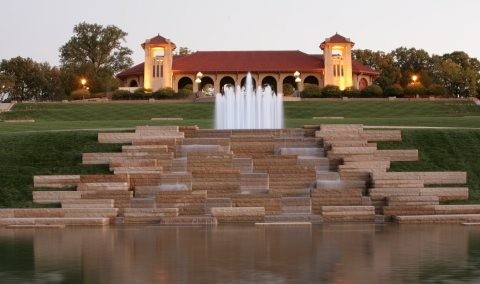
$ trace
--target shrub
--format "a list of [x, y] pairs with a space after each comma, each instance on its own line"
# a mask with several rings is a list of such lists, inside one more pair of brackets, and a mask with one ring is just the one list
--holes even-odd
[[370, 85], [361, 90], [361, 96], [364, 97], [380, 97], [383, 95], [383, 91], [381, 87], [375, 84], [371, 84], [373, 85]]
[[339, 88], [338, 86], [330, 85], [326, 85], [321, 91], [321, 95], [324, 97], [340, 97], [342, 96], [342, 92]]
[[320, 88], [318, 86], [309, 84], [305, 84], [305, 85], [303, 89], [300, 94], [302, 98], [316, 98], [321, 97], [322, 93]]
[[70, 95], [71, 99], [74, 100], [86, 99], [90, 97], [90, 93], [89, 90], [85, 89], [79, 89], [72, 91]]
[[175, 98], [180, 98], [178, 99], [186, 98], [192, 95], [193, 93], [194, 92], [190, 89], [185, 88], [178, 90], [179, 91], [175, 94]]
[[175, 95], [175, 91], [171, 88], [163, 88], [158, 90], [153, 93], [152, 94], [153, 98], [158, 99], [166, 99], [173, 98]]
[[384, 93], [385, 96], [394, 97], [402, 97], [404, 93], [404, 91], [402, 87], [398, 84], [392, 84], [394, 85], [390, 85], [385, 88]]
[[404, 90], [406, 95], [413, 96], [419, 95], [420, 96], [425, 96], [427, 93], [427, 89], [420, 83], [416, 83], [414, 84], [410, 84], [406, 86]]
[[294, 94], [295, 90], [294, 86], [290, 85], [292, 84], [286, 83], [288, 84], [283, 84], [283, 95], [286, 96], [290, 96]]
[[343, 96], [348, 97], [359, 97], [361, 92], [357, 89], [354, 87], [349, 87], [344, 90], [343, 91]]
[[446, 88], [438, 84], [432, 84], [428, 87], [427, 94], [433, 96], [438, 96], [443, 97], [447, 96], [448, 92]]
[[112, 100], [126, 100], [130, 99], [132, 93], [130, 91], [124, 90], [115, 90], [112, 95]]

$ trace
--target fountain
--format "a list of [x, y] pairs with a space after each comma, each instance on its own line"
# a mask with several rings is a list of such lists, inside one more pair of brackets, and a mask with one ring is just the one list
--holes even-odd
[[283, 128], [283, 99], [281, 94], [275, 94], [269, 85], [264, 88], [259, 86], [255, 92], [253, 87], [252, 76], [248, 73], [246, 79], [246, 83], [245, 88], [229, 86], [224, 86], [224, 94], [217, 94], [215, 100], [215, 129], [276, 129]]

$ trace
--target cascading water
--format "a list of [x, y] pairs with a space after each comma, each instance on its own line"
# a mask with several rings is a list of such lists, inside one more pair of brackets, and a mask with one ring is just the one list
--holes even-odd
[[246, 84], [244, 88], [227, 86], [224, 87], [224, 94], [216, 94], [215, 103], [215, 129], [276, 129], [283, 128], [283, 98], [281, 94], [275, 94], [269, 85], [264, 88], [258, 87], [256, 91], [253, 88], [252, 74], [248, 73], [246, 79]]

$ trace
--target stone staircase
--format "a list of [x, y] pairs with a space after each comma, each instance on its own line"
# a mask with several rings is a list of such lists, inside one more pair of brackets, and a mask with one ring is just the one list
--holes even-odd
[[143, 126], [130, 133], [99, 133], [98, 140], [102, 143], [124, 143], [121, 153], [84, 153], [82, 159], [84, 165], [101, 164], [108, 165], [112, 173], [107, 175], [78, 175], [34, 176], [33, 201], [40, 204], [60, 204], [62, 208], [0, 209], [0, 225], [7, 226], [107, 225], [112, 223], [182, 225], [215, 225], [219, 223], [302, 224], [329, 222], [372, 222], [383, 218], [403, 223], [476, 221], [480, 213], [480, 205], [440, 205], [445, 200], [468, 199], [468, 188], [458, 186], [466, 183], [466, 172], [389, 172], [390, 162], [414, 161], [418, 159], [418, 150], [379, 150], [376, 143], [382, 141], [401, 141], [401, 133], [397, 130], [364, 130], [362, 125], [315, 125], [297, 129], [259, 130], [205, 130], [192, 126]]

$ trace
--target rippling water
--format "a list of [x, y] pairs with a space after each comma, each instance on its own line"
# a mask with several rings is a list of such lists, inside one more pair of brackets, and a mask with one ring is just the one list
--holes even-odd
[[220, 226], [215, 228], [193, 227], [165, 227], [151, 226], [96, 228], [40, 229], [0, 229], [0, 283], [466, 283], [480, 283], [480, 227], [468, 227], [457, 225], [428, 226], [424, 225], [391, 226], [360, 225], [329, 225], [306, 227], [281, 227], [261, 228], [250, 226]]

